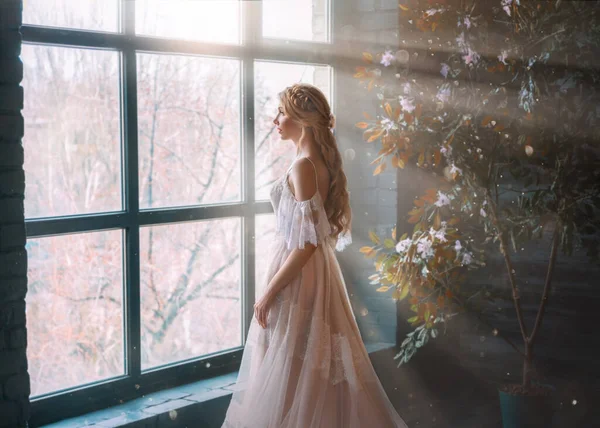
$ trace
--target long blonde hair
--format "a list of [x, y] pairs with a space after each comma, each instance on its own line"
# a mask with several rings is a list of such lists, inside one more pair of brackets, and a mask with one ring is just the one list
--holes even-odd
[[299, 83], [288, 87], [279, 94], [280, 99], [285, 115], [296, 121], [304, 128], [303, 132], [312, 132], [317, 143], [331, 177], [328, 196], [325, 202], [325, 210], [332, 229], [332, 233], [335, 237], [350, 230], [352, 217], [349, 198], [349, 192], [347, 188], [347, 178], [342, 167], [342, 160], [335, 137], [331, 129], [335, 124], [335, 120], [328, 102], [323, 93], [315, 86], [303, 83]]

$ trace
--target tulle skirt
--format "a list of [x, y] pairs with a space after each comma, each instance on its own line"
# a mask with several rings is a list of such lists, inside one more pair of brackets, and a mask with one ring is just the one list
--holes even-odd
[[[270, 310], [267, 320], [267, 328], [263, 330], [253, 317], [244, 351], [238, 377], [223, 428], [366, 428], [407, 427], [390, 402], [373, 368], [359, 332], [351, 307], [342, 275], [332, 244], [329, 242], [318, 247], [297, 278], [280, 292]], [[265, 284], [275, 275], [290, 253], [282, 239], [273, 243], [266, 277]]]

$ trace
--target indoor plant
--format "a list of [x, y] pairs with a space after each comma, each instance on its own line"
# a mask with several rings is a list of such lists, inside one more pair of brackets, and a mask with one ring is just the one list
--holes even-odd
[[[548, 426], [536, 402], [544, 402], [547, 389], [531, 381], [535, 346], [547, 306], [558, 253], [571, 254], [576, 245], [586, 248], [591, 259], [598, 261], [598, 243], [600, 195], [600, 140], [597, 125], [599, 118], [597, 85], [600, 78], [594, 53], [598, 48], [600, 25], [596, 6], [585, 2], [499, 0], [493, 4], [471, 1], [440, 2], [400, 1], [403, 29], [400, 51], [363, 52], [365, 65], [357, 68], [355, 76], [382, 101], [380, 115], [357, 123], [368, 143], [381, 145], [373, 174], [379, 174], [389, 165], [400, 169], [412, 163], [434, 175], [437, 185], [416, 200], [408, 220], [415, 225], [412, 234], [382, 238], [371, 232], [372, 245], [360, 249], [366, 256], [375, 258], [376, 272], [370, 278], [380, 292], [391, 292], [394, 299], [408, 299], [414, 315], [408, 320], [415, 328], [403, 342], [396, 358], [404, 364], [458, 312], [480, 312], [483, 306], [471, 304], [475, 295], [490, 299], [497, 298], [491, 290], [474, 290], [464, 285], [469, 270], [484, 266], [494, 252], [502, 257], [522, 343], [517, 343], [491, 324], [490, 331], [508, 342], [523, 358], [522, 383], [502, 386], [500, 393], [505, 426]], [[533, 239], [549, 239], [550, 245], [543, 288], [539, 293], [539, 307], [532, 327], [525, 322], [521, 301], [522, 281], [513, 266], [514, 255]], [[433, 67], [439, 72], [436, 80], [421, 73]]]

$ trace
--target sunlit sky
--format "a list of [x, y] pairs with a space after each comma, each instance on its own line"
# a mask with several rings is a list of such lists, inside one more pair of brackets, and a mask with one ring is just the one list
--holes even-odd
[[[120, 2], [136, 1], [137, 33], [142, 34], [171, 37], [194, 40], [235, 43], [240, 37], [240, 16], [242, 3], [256, 4], [255, 0], [68, 0], [24, 0], [24, 23], [29, 24], [118, 32], [119, 10]], [[263, 32], [266, 37], [275, 37], [306, 40], [312, 39], [312, 0], [263, 0]]]

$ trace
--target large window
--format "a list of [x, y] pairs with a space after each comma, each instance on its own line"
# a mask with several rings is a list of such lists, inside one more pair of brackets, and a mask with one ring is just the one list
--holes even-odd
[[24, 3], [23, 36], [26, 198], [25, 202], [29, 263], [29, 290], [27, 295], [28, 355], [32, 394], [32, 424], [40, 425], [162, 388], [237, 368], [256, 299], [265, 285], [266, 263], [260, 256], [273, 240], [275, 218], [268, 198], [271, 185], [285, 170], [296, 153], [291, 142], [280, 142], [272, 122], [278, 103], [278, 92], [295, 81], [317, 84], [333, 103], [333, 57], [328, 1], [146, 0], [29, 0]]

